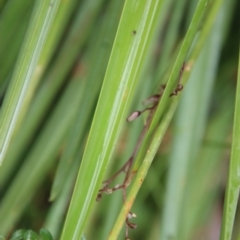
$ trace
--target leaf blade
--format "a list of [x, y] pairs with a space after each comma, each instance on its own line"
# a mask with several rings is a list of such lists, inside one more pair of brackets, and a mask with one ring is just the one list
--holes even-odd
[[[79, 173], [73, 196], [61, 239], [71, 238], [72, 239], [78, 239], [81, 237], [87, 214], [88, 215], [93, 204], [107, 164], [110, 158], [124, 120], [126, 116], [126, 111], [129, 105], [130, 98], [132, 97], [136, 83], [137, 75], [139, 74], [146, 48], [153, 30], [151, 27], [156, 18], [160, 1], [144, 1], [140, 4], [130, 0], [125, 2], [123, 13], [120, 22], [105, 78], [90, 132], [81, 167]], [[82, 194], [85, 198], [81, 197]]]
[[0, 154], [0, 164], [1, 164], [6, 153], [9, 144], [18, 121], [22, 118], [23, 112], [25, 112], [30, 102], [30, 99], [33, 93], [36, 86], [37, 82], [32, 81], [32, 78], [31, 78], [36, 66], [50, 27], [54, 17], [60, 0], [54, 0], [51, 4], [51, 0], [45, 0], [43, 1], [37, 2], [33, 12], [27, 34], [18, 60], [12, 78], [6, 97], [4, 101], [1, 113], [0, 144], [1, 151]]

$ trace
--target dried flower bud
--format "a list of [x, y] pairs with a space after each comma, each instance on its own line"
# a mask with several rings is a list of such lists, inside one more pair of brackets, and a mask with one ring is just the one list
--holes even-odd
[[105, 190], [106, 195], [107, 194], [111, 194], [113, 191], [113, 189], [109, 188]]
[[137, 216], [135, 213], [129, 212], [127, 216], [127, 219], [136, 218]]
[[130, 122], [134, 120], [141, 115], [141, 112], [140, 111], [136, 111], [132, 113], [127, 119], [128, 122]]
[[132, 218], [136, 218], [138, 216], [134, 213], [132, 213]]
[[183, 89], [183, 85], [182, 84], [178, 84], [177, 89], [179, 91], [181, 91]]

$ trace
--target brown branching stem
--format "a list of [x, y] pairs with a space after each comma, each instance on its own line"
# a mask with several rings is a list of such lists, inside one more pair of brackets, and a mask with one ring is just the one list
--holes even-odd
[[[123, 197], [124, 203], [126, 200], [126, 190], [132, 179], [135, 174], [132, 170], [132, 166], [138, 151], [148, 130], [155, 112], [157, 106], [165, 88], [165, 85], [161, 85], [161, 93], [153, 95], [149, 98], [144, 101], [146, 104], [151, 102], [152, 106], [146, 108], [141, 111], [136, 111], [131, 114], [127, 119], [127, 121], [132, 121], [138, 117], [144, 112], [149, 111], [149, 115], [137, 141], [136, 145], [131, 156], [121, 168], [112, 176], [107, 180], [103, 182], [103, 187], [98, 191], [97, 202], [101, 199], [103, 193], [110, 194], [119, 189], [122, 189], [123, 193]], [[130, 222], [130, 219], [137, 217], [134, 213], [129, 212], [126, 218], [126, 240], [129, 240], [128, 236], [128, 232], [129, 228], [134, 229], [138, 226], [134, 223]], [[177, 86], [174, 90], [169, 97], [178, 95], [178, 92], [182, 91], [183, 87], [180, 83], [183, 71], [185, 66], [185, 62], [184, 62], [180, 71]], [[122, 173], [126, 174], [124, 180], [122, 184], [118, 184], [111, 188], [108, 186]]]

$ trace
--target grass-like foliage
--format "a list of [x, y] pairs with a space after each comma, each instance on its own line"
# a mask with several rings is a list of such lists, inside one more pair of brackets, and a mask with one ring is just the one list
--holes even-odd
[[102, 240], [127, 239], [182, 240], [203, 239], [220, 240], [240, 239], [238, 227], [240, 216], [237, 206], [239, 197], [240, 141], [240, 69], [238, 12], [239, 2], [235, 0], [183, 0], [179, 1], [165, 0], [119, 0], [115, 1], [91, 0], [45, 0], [41, 1], [23, 0], [3, 0], [0, 4], [0, 94], [1, 98], [0, 127], [0, 239], [79, 240], [93, 239]]

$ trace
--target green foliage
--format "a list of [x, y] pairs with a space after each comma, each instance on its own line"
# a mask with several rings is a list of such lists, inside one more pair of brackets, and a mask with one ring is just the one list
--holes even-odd
[[[0, 3], [0, 96], [2, 100], [0, 122], [0, 239], [33, 239], [46, 240], [57, 239], [66, 240], [91, 239], [158, 239], [165, 240], [218, 239], [221, 233], [221, 240], [240, 239], [238, 226], [240, 213], [237, 209], [239, 193], [239, 141], [240, 67], [237, 53], [239, 45], [237, 14], [238, 1], [206, 0], [183, 1], [159, 0], [124, 0], [115, 1], [91, 0], [73, 1], [57, 0], [32, 1], [5, 0]], [[222, 197], [226, 190], [224, 208]], [[133, 121], [126, 123], [129, 115]], [[41, 229], [38, 235], [35, 229]], [[229, 178], [227, 170], [229, 165]]]
[[10, 240], [53, 240], [53, 239], [50, 233], [47, 229], [41, 229], [40, 232], [40, 236], [38, 236], [38, 234], [31, 230], [26, 230], [22, 229], [20, 230], [16, 230], [18, 231], [14, 232], [10, 238]]

